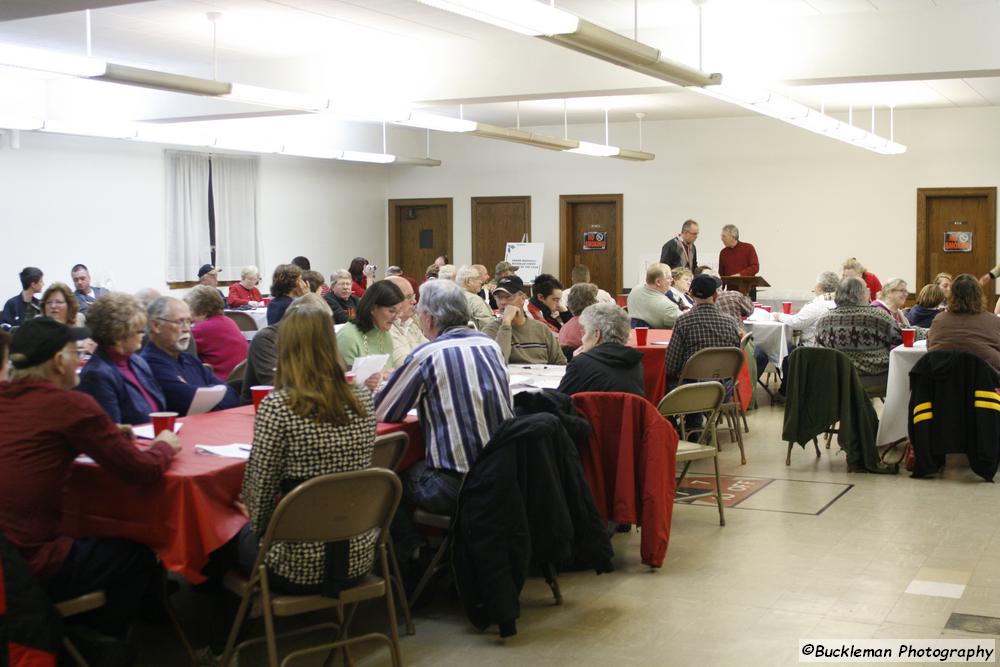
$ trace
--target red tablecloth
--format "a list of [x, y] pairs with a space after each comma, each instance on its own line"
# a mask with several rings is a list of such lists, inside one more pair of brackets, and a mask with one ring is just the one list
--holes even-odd
[[[151, 487], [140, 487], [123, 482], [95, 464], [79, 463], [74, 465], [64, 496], [64, 530], [71, 536], [109, 536], [125, 538], [147, 545], [157, 553], [167, 569], [181, 574], [192, 583], [204, 581], [200, 571], [207, 562], [209, 554], [224, 544], [238, 532], [247, 520], [233, 505], [242, 488], [244, 461], [194, 453], [194, 444], [215, 445], [252, 442], [254, 415], [251, 405], [239, 408], [183, 418], [184, 425], [179, 434], [183, 448], [159, 484]], [[419, 427], [414, 419], [400, 424], [378, 424], [378, 434], [402, 430], [410, 435], [410, 447], [404, 459], [406, 467], [423, 456], [423, 444]]]

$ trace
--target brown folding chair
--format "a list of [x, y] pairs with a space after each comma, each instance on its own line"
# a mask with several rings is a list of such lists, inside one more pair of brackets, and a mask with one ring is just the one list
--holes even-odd
[[[65, 618], [89, 612], [104, 607], [106, 603], [106, 597], [104, 591], [99, 590], [74, 598], [56, 603], [54, 606], [60, 615]], [[86, 661], [72, 642], [68, 637], [64, 637], [62, 642], [65, 649], [78, 667], [89, 667]]]
[[236, 323], [241, 332], [254, 332], [258, 331], [258, 326], [256, 321], [250, 314], [240, 311], [227, 310], [223, 313]]
[[[395, 472], [409, 445], [409, 439], [407, 434], [403, 432], [397, 432], [379, 436], [375, 439], [371, 467], [376, 468], [384, 468]], [[396, 587], [397, 597], [403, 612], [407, 635], [415, 635], [415, 629], [410, 612], [409, 604], [404, 587], [393, 540], [390, 535], [387, 539], [387, 547], [392, 574], [392, 581]]]
[[706, 417], [697, 444], [681, 440], [678, 445], [676, 461], [685, 463], [677, 482], [678, 488], [686, 475], [692, 461], [711, 457], [714, 463], [716, 484], [716, 498], [718, 506], [720, 525], [725, 525], [718, 457], [718, 449], [716, 425], [720, 408], [724, 399], [725, 389], [719, 381], [682, 384], [666, 395], [659, 403], [658, 410], [664, 417], [674, 417], [682, 421], [685, 415], [703, 413]]
[[243, 381], [247, 364], [247, 360], [243, 360], [234, 367], [225, 381], [226, 385], [233, 389], [238, 395], [242, 393]]
[[689, 358], [685, 364], [679, 377], [679, 386], [686, 381], [695, 381], [714, 380], [720, 382], [731, 380], [733, 384], [733, 400], [721, 404], [718, 419], [726, 418], [731, 440], [736, 440], [740, 451], [742, 465], [747, 463], [739, 420], [742, 410], [742, 402], [739, 385], [739, 375], [744, 362], [744, 353], [739, 347], [713, 347], [700, 350]]
[[[344, 652], [345, 662], [350, 662], [349, 645], [376, 640], [388, 645], [394, 667], [402, 665], [395, 610], [386, 545], [390, 524], [401, 499], [401, 484], [394, 472], [378, 468], [318, 476], [300, 484], [281, 500], [272, 517], [261, 543], [260, 551], [249, 578], [230, 572], [224, 578], [225, 586], [241, 596], [241, 603], [229, 635], [221, 665], [228, 667], [235, 653], [248, 645], [262, 642], [261, 637], [235, 644], [254, 597], [259, 596], [263, 614], [269, 667], [279, 667], [274, 618], [335, 609], [340, 623], [321, 623], [289, 633], [285, 636], [301, 634], [321, 628], [338, 628], [336, 641], [290, 652], [279, 664], [283, 667], [295, 658], [312, 653], [329, 651], [328, 662], [338, 649]], [[271, 592], [265, 558], [272, 544], [280, 542], [341, 542], [364, 534], [376, 530], [376, 568], [380, 576], [370, 572], [359, 585], [342, 591], [336, 598], [319, 595], [287, 595]], [[349, 639], [347, 631], [359, 601], [385, 597], [390, 636], [373, 632]]]

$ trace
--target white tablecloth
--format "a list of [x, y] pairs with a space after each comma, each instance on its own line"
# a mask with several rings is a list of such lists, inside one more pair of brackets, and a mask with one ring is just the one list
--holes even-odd
[[556, 389], [560, 383], [566, 371], [566, 366], [550, 365], [532, 365], [514, 364], [509, 366], [511, 393], [516, 394], [526, 391], [535, 391], [546, 388]]
[[788, 343], [791, 339], [792, 333], [790, 325], [775, 321], [756, 321], [744, 320], [744, 329], [753, 334], [753, 340], [756, 348], [763, 351], [776, 368], [780, 371], [782, 363], [788, 352]]
[[907, 436], [910, 391], [909, 372], [920, 358], [927, 352], [926, 340], [915, 342], [911, 349], [900, 345], [891, 351], [889, 364], [886, 396], [880, 420], [877, 438], [877, 446], [895, 442]]

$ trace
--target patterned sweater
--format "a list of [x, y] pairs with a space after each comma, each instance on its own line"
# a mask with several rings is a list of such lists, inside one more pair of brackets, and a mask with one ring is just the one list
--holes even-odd
[[[371, 394], [364, 387], [355, 389], [366, 413], [363, 417], [355, 415], [347, 425], [337, 426], [302, 417], [290, 410], [287, 392], [280, 390], [273, 392], [263, 400], [256, 415], [253, 445], [245, 473], [243, 488], [244, 501], [249, 511], [253, 530], [262, 536], [281, 497], [303, 481], [324, 474], [353, 471], [370, 467], [376, 428], [375, 412]], [[304, 585], [322, 584], [325, 572], [332, 571], [333, 578], [346, 579], [363, 575], [371, 569], [374, 561], [375, 530], [350, 540], [346, 563], [338, 554], [337, 548], [328, 549], [321, 543], [278, 543], [271, 548], [265, 559], [270, 570], [290, 581]], [[328, 562], [327, 552], [332, 554], [332, 562]]]
[[861, 375], [878, 375], [888, 372], [890, 349], [902, 342], [901, 330], [897, 322], [884, 310], [865, 305], [863, 306], [838, 306], [821, 317], [816, 325], [816, 344], [821, 347], [837, 349], [848, 356]]

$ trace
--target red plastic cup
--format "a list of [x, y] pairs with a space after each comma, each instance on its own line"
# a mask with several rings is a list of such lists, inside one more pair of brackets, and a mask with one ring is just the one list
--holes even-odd
[[345, 373], [345, 379], [348, 384], [354, 385], [356, 381], [356, 375], [353, 371], [349, 371]]
[[915, 340], [916, 331], [915, 328], [908, 327], [906, 328], [902, 328], [902, 335], [903, 345], [906, 347], [913, 347]]
[[772, 312], [772, 307], [770, 306], [765, 305], [761, 305], [761, 308], [767, 312], [770, 313]]
[[782, 310], [784, 314], [791, 314], [792, 305], [792, 301], [782, 301]]
[[150, 414], [150, 417], [153, 429], [154, 436], [166, 430], [167, 431], [174, 432], [175, 422], [178, 416], [178, 412], [155, 412]]
[[637, 346], [643, 346], [647, 345], [649, 327], [636, 327], [635, 330], [636, 338], [636, 342]]
[[254, 386], [251, 386], [251, 393], [255, 412], [259, 409], [259, 405], [264, 398], [273, 391], [274, 387], [269, 385], [258, 385]]
[[270, 297], [266, 297], [262, 299], [263, 305], [266, 307], [270, 304], [271, 300], [271, 298]]

